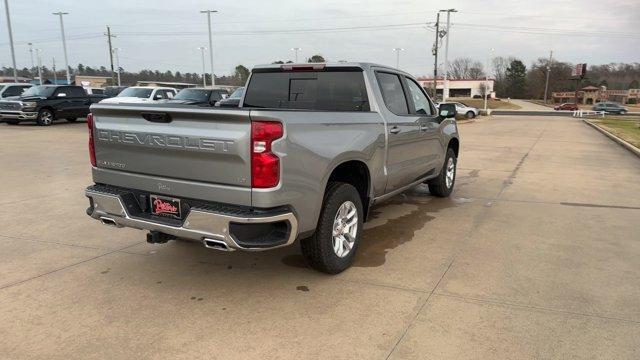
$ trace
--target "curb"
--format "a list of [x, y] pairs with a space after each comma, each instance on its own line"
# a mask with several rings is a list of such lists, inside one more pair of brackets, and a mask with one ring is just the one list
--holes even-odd
[[583, 119], [583, 122], [587, 124], [617, 143], [621, 146], [629, 151], [633, 154], [640, 158], [640, 149], [636, 147], [628, 142], [620, 138], [608, 131], [586, 119]]

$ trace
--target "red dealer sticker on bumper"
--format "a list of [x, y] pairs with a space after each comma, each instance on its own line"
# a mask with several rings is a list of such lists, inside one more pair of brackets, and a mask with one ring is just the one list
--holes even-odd
[[178, 199], [158, 196], [156, 195], [150, 195], [151, 209], [151, 213], [154, 215], [163, 216], [167, 216], [179, 219], [181, 218], [181, 213], [180, 200]]

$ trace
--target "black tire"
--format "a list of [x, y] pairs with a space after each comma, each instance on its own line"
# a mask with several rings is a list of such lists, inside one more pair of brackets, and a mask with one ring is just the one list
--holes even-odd
[[473, 111], [468, 111], [465, 116], [466, 116], [467, 119], [471, 119], [475, 118], [476, 115], [475, 114]]
[[[452, 148], [448, 148], [446, 154], [445, 160], [441, 171], [439, 175], [435, 178], [429, 181], [428, 184], [429, 190], [432, 195], [439, 197], [448, 197], [452, 192], [455, 185], [455, 176], [457, 172], [457, 159], [455, 153]], [[453, 178], [449, 185], [447, 185], [447, 169], [450, 158], [453, 164]]]
[[67, 118], [65, 119], [69, 122], [76, 122], [77, 120], [77, 118], [73, 117], [75, 118]]
[[[335, 182], [331, 182], [328, 186], [326, 191], [320, 216], [315, 234], [311, 237], [301, 240], [301, 246], [302, 252], [308, 263], [316, 270], [329, 274], [337, 274], [347, 269], [353, 264], [358, 247], [362, 237], [363, 227], [363, 219], [364, 215], [362, 202], [359, 194], [355, 187], [347, 183]], [[339, 257], [333, 248], [333, 233], [334, 221], [341, 206], [349, 201], [355, 206], [357, 213], [357, 227], [356, 234], [353, 245], [348, 253], [343, 257]]]
[[6, 123], [10, 125], [15, 125], [19, 124], [20, 121], [18, 120], [6, 120]]
[[55, 115], [53, 111], [45, 108], [40, 110], [37, 117], [37, 124], [41, 126], [48, 126], [52, 124], [55, 120]]

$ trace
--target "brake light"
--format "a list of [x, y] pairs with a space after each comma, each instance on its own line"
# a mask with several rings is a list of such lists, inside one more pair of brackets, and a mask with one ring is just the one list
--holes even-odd
[[273, 141], [283, 136], [283, 126], [280, 122], [262, 121], [253, 121], [251, 124], [251, 183], [253, 188], [269, 188], [277, 186], [279, 182], [280, 168], [280, 159], [272, 151], [271, 146]]
[[89, 113], [87, 117], [87, 123], [89, 135], [89, 140], [88, 142], [91, 165], [95, 167], [97, 166], [96, 163], [95, 148], [93, 131], [94, 129], [94, 124], [93, 117], [92, 113]]

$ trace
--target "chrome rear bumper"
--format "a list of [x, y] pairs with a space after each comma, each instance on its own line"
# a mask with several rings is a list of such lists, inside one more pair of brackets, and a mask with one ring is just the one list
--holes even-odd
[[[94, 219], [100, 220], [103, 224], [118, 227], [129, 227], [144, 230], [155, 231], [181, 238], [201, 242], [208, 248], [231, 251], [233, 250], [260, 251], [291, 245], [297, 237], [298, 223], [296, 218], [292, 212], [269, 215], [241, 216], [221, 213], [195, 207], [191, 208], [182, 225], [176, 226], [131, 216], [128, 211], [121, 196], [114, 193], [103, 192], [88, 188], [84, 193], [90, 200], [90, 206], [86, 213]], [[289, 224], [287, 235], [283, 241], [274, 246], [256, 247], [247, 247], [240, 245], [230, 232], [230, 224], [253, 224], [274, 223], [283, 221]]]

